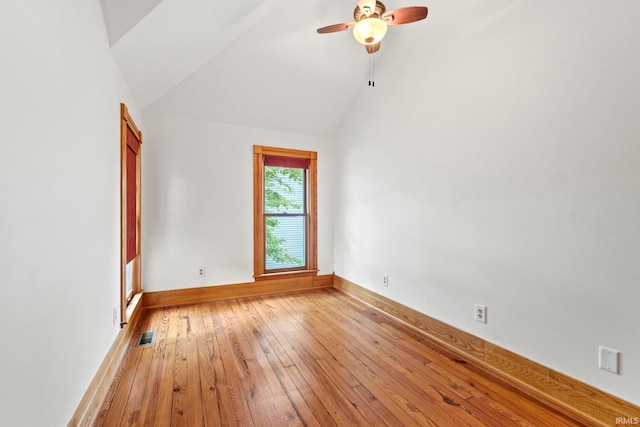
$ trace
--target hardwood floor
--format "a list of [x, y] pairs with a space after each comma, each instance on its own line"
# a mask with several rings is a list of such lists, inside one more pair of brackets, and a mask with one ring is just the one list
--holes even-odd
[[156, 344], [144, 347], [131, 346], [94, 425], [99, 426], [332, 426], [360, 425], [365, 426], [570, 426], [583, 425], [528, 398], [514, 389], [474, 370], [472, 365], [458, 359], [420, 333], [332, 287], [318, 290], [145, 310], [139, 331], [157, 331]]

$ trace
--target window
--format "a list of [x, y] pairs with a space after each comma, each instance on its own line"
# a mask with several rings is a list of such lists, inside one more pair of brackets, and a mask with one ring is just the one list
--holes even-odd
[[141, 244], [140, 234], [141, 224], [141, 157], [142, 135], [130, 116], [125, 105], [121, 103], [121, 278], [120, 282], [121, 304], [120, 316], [122, 325], [126, 323], [131, 303], [136, 295], [141, 294], [141, 266], [140, 262]]
[[317, 152], [274, 148], [254, 145], [254, 276], [256, 280], [278, 276], [317, 275], [317, 233], [316, 218], [317, 200], [316, 187], [317, 175], [316, 168]]

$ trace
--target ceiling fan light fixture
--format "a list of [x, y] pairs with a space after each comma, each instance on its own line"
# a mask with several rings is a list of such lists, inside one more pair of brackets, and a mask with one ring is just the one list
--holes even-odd
[[387, 23], [378, 17], [368, 17], [358, 21], [353, 28], [353, 34], [355, 39], [361, 44], [368, 45], [379, 43], [385, 35], [387, 31]]

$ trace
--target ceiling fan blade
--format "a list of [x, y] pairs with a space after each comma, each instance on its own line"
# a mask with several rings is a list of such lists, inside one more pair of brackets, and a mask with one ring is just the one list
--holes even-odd
[[382, 15], [382, 19], [389, 25], [397, 25], [406, 24], [414, 22], [425, 19], [428, 13], [428, 8], [420, 6], [413, 6], [411, 7], [406, 7], [387, 12]]
[[319, 34], [338, 32], [346, 30], [353, 27], [355, 25], [355, 21], [350, 23], [344, 23], [336, 24], [316, 29]]
[[380, 49], [381, 42], [377, 42], [379, 43], [365, 45], [365, 46], [367, 53], [372, 54], [376, 52]]

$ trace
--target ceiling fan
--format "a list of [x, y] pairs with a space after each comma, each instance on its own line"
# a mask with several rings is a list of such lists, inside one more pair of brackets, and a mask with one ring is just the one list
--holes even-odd
[[425, 19], [428, 13], [428, 8], [423, 6], [414, 6], [401, 8], [388, 12], [382, 2], [375, 0], [358, 0], [358, 5], [354, 11], [354, 22], [335, 24], [317, 29], [318, 34], [322, 34], [343, 31], [353, 27], [353, 33], [356, 40], [365, 46], [367, 52], [371, 54], [379, 50], [381, 41], [386, 33], [388, 25], [398, 25], [410, 23]]

